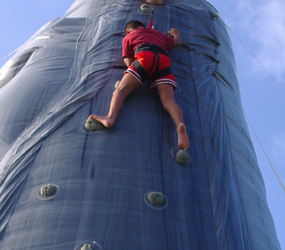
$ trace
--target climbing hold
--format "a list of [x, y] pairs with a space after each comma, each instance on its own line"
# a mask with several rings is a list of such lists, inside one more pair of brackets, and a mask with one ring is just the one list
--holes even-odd
[[90, 244], [84, 244], [80, 250], [92, 250], [92, 248]]
[[153, 2], [156, 2], [154, 3], [159, 5], [163, 4], [163, 0], [146, 0], [147, 3], [153, 4]]
[[45, 197], [54, 195], [56, 191], [56, 186], [54, 185], [49, 184], [40, 188], [42, 189], [40, 191], [41, 195]]
[[76, 246], [74, 250], [102, 250], [102, 247], [95, 241], [93, 241], [89, 240], [91, 241], [86, 241], [82, 242], [77, 245]]
[[179, 149], [176, 155], [176, 160], [179, 164], [184, 166], [188, 163], [189, 159], [189, 156], [187, 152], [182, 149]]
[[162, 205], [164, 202], [164, 195], [162, 193], [156, 192], [152, 192], [147, 195], [147, 199], [152, 205], [157, 206]]
[[144, 200], [147, 205], [151, 208], [157, 210], [161, 210], [165, 209], [168, 205], [168, 200], [166, 196], [159, 192], [155, 191], [151, 191], [144, 194]]
[[85, 127], [86, 129], [90, 131], [101, 130], [105, 128], [104, 125], [97, 121], [93, 119], [89, 118], [86, 120]]
[[152, 13], [152, 9], [150, 5], [146, 4], [142, 4], [140, 8], [141, 12], [145, 14], [151, 15]]
[[117, 81], [114, 86], [115, 88], [115, 89], [119, 86], [120, 82], [121, 81]]
[[35, 189], [36, 195], [37, 193], [37, 198], [38, 198], [45, 201], [53, 199], [59, 194], [60, 190], [59, 186], [55, 184], [47, 184], [47, 185], [40, 187], [42, 188], [36, 187]]

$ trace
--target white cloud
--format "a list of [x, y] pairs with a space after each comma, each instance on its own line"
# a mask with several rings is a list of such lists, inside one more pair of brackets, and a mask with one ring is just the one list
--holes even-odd
[[[276, 79], [280, 81], [282, 77], [285, 77], [285, 14], [285, 7], [284, 0], [269, 0], [261, 1], [254, 0], [250, 1], [246, 0], [242, 0], [237, 3], [237, 7], [233, 14], [233, 19], [240, 20], [234, 23], [235, 29], [239, 29], [239, 34], [243, 34], [243, 38], [241, 38], [258, 60]], [[252, 67], [256, 69], [263, 70], [262, 68], [257, 65]]]
[[[282, 84], [282, 77], [285, 78], [285, 8], [284, 0], [228, 0], [222, 10], [227, 9], [222, 17], [227, 24], [257, 59], [275, 79]], [[252, 69], [250, 69], [256, 73], [264, 75], [267, 74], [258, 64], [254, 59], [252, 61], [251, 59]]]
[[273, 144], [272, 152], [275, 158], [278, 162], [285, 162], [285, 132], [283, 132], [279, 134], [274, 136], [272, 140]]

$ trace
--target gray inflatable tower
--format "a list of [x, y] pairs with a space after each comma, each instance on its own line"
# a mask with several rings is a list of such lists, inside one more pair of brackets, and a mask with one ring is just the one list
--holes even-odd
[[[183, 38], [183, 45], [171, 52], [170, 57], [178, 86], [174, 97], [182, 109], [190, 141], [188, 152], [192, 158], [185, 166], [178, 165], [175, 158], [177, 140], [175, 126], [162, 106], [157, 93], [146, 87], [137, 88], [127, 99], [113, 127], [97, 131], [89, 131], [84, 128], [85, 120], [92, 113], [106, 116], [115, 83], [122, 78], [125, 66], [121, 57], [123, 30], [128, 21], [138, 19], [147, 25], [150, 16], [139, 11], [143, 1], [133, 0], [77, 0], [62, 18], [52, 21], [39, 30], [1, 69], [0, 82], [0, 109], [1, 113], [0, 140], [0, 248], [4, 250], [52, 250], [91, 250], [166, 250], [223, 250], [271, 250], [280, 249], [272, 218], [266, 202], [265, 188], [241, 108], [240, 94], [236, 74], [234, 57], [228, 34], [214, 7], [204, 0], [167, 0], [161, 5], [155, 5], [152, 19], [154, 28], [164, 33], [174, 27], [179, 29]], [[151, 204], [149, 197], [151, 192], [159, 192], [161, 204]]]

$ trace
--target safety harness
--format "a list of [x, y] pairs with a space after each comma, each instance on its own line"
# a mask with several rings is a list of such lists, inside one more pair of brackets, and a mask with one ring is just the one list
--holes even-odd
[[[160, 47], [154, 44], [150, 44], [146, 43], [144, 44], [140, 44], [140, 45], [136, 47], [134, 54], [141, 53], [139, 52], [145, 51], [149, 51], [153, 53], [153, 62], [151, 67], [149, 71], [147, 73], [145, 70], [137, 60], [135, 60], [132, 64], [132, 65], [136, 70], [141, 77], [143, 82], [144, 81], [146, 80], [149, 74], [153, 69], [155, 67], [155, 73], [153, 77], [152, 76], [152, 80], [160, 78], [167, 75], [172, 74], [172, 71], [170, 66], [161, 70], [158, 70], [159, 65], [160, 55], [158, 54], [163, 54], [167, 56], [168, 56], [169, 52], [168, 54], [162, 47], [167, 46], [171, 47], [167, 44]], [[155, 66], [155, 62], [155, 61], [157, 57], [157, 62]]]

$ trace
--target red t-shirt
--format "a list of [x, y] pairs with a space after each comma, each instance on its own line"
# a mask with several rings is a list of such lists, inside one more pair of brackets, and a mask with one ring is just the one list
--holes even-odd
[[[123, 41], [122, 42], [122, 57], [133, 57], [134, 55], [134, 51], [137, 46], [141, 44], [147, 43], [154, 44], [160, 46], [167, 51], [169, 51], [173, 48], [174, 44], [174, 39], [156, 30], [149, 28], [139, 27], [124, 37]], [[164, 45], [167, 44], [170, 46], [161, 46]]]

